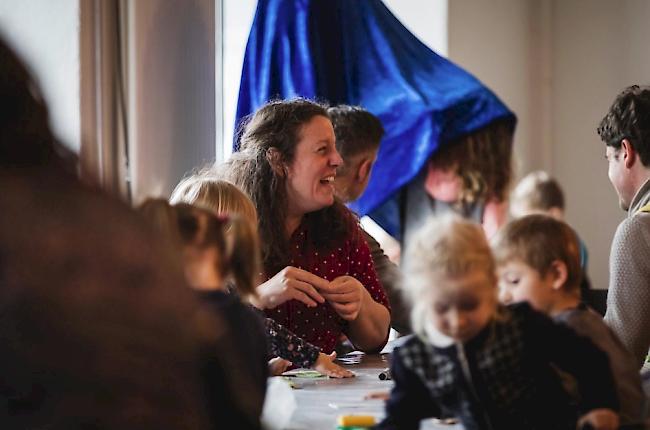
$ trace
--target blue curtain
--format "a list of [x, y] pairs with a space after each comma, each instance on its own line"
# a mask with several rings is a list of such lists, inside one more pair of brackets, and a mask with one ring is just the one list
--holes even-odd
[[432, 154], [439, 146], [500, 119], [511, 120], [514, 128], [515, 116], [493, 93], [470, 74], [428, 48], [403, 26], [380, 0], [259, 0], [244, 59], [237, 111], [237, 122], [271, 99], [302, 96], [330, 103], [360, 105], [380, 118], [386, 131], [367, 190], [361, 198], [349, 205], [361, 216], [369, 215], [392, 235], [398, 236], [401, 230], [397, 197], [400, 190], [416, 177]]

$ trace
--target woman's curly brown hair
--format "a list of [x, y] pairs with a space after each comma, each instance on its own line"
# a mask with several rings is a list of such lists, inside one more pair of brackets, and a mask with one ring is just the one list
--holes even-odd
[[[263, 265], [267, 276], [271, 276], [288, 264], [290, 259], [289, 244], [285, 224], [287, 216], [288, 200], [286, 186], [286, 176], [281, 166], [289, 166], [293, 161], [303, 126], [317, 116], [329, 117], [325, 106], [305, 98], [297, 98], [289, 100], [269, 101], [246, 120], [240, 140], [240, 151], [233, 154], [230, 160], [224, 164], [221, 174], [238, 186], [251, 198], [258, 212]], [[352, 226], [356, 220], [342, 203], [336, 200], [333, 205], [305, 215], [303, 222], [307, 223], [311, 245], [318, 250], [329, 250], [353, 231]]]

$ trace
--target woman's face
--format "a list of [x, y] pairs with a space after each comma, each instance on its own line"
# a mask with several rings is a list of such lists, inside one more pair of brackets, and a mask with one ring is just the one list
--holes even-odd
[[342, 160], [335, 146], [335, 134], [330, 120], [323, 116], [316, 116], [303, 125], [299, 132], [299, 140], [295, 150], [294, 159], [287, 168], [287, 176], [288, 214], [296, 216], [305, 214], [332, 205], [334, 201], [334, 187], [333, 183], [337, 168], [342, 164]]

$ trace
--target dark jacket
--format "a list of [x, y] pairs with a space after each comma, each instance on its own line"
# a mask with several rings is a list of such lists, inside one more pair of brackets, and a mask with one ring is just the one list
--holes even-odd
[[[384, 429], [417, 429], [421, 419], [432, 417], [458, 417], [466, 430], [545, 429], [575, 429], [578, 415], [595, 408], [619, 409], [607, 356], [588, 340], [577, 335], [569, 328], [555, 323], [526, 304], [517, 304], [499, 311], [500, 316], [496, 318], [477, 336], [464, 344], [455, 344], [445, 348], [436, 347], [415, 336], [393, 352], [391, 372], [396, 383], [386, 407], [387, 417], [377, 428]], [[553, 367], [554, 365], [575, 376], [583, 399], [578, 411], [572, 406]]]
[[[228, 357], [221, 357], [221, 360], [213, 363], [205, 369], [205, 377], [207, 381], [225, 381], [217, 384], [208, 384], [208, 400], [212, 414], [215, 415], [215, 420], [224, 415], [223, 411], [231, 411], [229, 427], [241, 429], [253, 429], [258, 427], [264, 403], [268, 373], [267, 350], [268, 350], [266, 334], [262, 319], [255, 311], [242, 303], [237, 295], [220, 291], [200, 292], [200, 297], [205, 304], [224, 319], [235, 335], [224, 340], [227, 344], [223, 346], [229, 353]], [[252, 422], [251, 415], [255, 418]]]

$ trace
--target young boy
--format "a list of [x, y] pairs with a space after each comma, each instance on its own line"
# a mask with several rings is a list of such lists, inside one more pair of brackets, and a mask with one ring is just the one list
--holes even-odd
[[[512, 194], [510, 205], [510, 212], [513, 218], [519, 218], [527, 215], [536, 214], [541, 214], [550, 216], [560, 221], [565, 221], [565, 200], [563, 191], [559, 183], [545, 171], [535, 171], [530, 173], [520, 180]], [[578, 237], [580, 249], [580, 264], [586, 273], [588, 259], [588, 253], [584, 242]]]
[[[541, 214], [550, 216], [560, 221], [565, 221], [565, 200], [563, 191], [559, 183], [545, 171], [533, 171], [521, 179], [512, 193], [510, 201], [510, 213], [514, 219], [533, 214]], [[582, 280], [580, 285], [582, 300], [600, 313], [604, 315], [605, 309], [604, 296], [600, 295], [592, 290], [587, 274], [588, 252], [585, 244], [576, 234], [579, 243], [580, 255], [580, 262], [583, 273]]]
[[580, 282], [581, 274], [579, 246], [574, 231], [565, 223], [544, 215], [529, 215], [507, 224], [495, 239], [493, 246], [498, 268], [500, 298], [505, 304], [526, 301], [534, 308], [569, 326], [580, 335], [590, 338], [596, 345], [608, 354], [612, 372], [614, 376], [621, 407], [620, 412], [621, 423], [625, 425], [640, 424], [643, 419], [644, 397], [640, 383], [640, 377], [633, 358], [603, 321], [601, 317], [580, 302]]
[[[466, 430], [540, 429], [573, 430], [587, 423], [599, 430], [618, 428], [617, 401], [606, 355], [587, 340], [523, 303], [506, 307], [498, 304], [495, 262], [481, 226], [462, 219], [444, 217], [429, 221], [414, 237], [407, 250], [404, 294], [412, 306], [411, 321], [415, 334], [392, 353], [391, 372], [395, 385], [387, 404], [385, 420], [379, 425], [380, 429], [418, 429], [420, 420], [430, 417], [458, 417]], [[552, 364], [573, 375], [583, 396], [577, 409], [571, 405]]]

